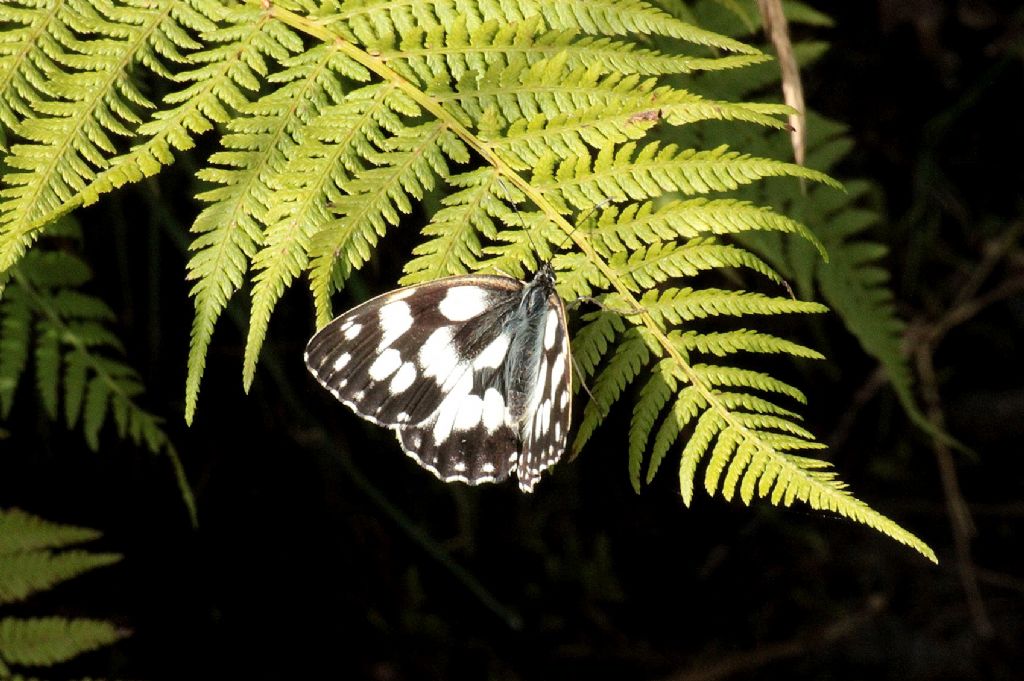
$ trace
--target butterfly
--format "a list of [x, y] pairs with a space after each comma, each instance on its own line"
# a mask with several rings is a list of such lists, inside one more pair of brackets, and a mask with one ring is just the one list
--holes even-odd
[[460, 481], [471, 484], [503, 481], [516, 474], [521, 491], [531, 492], [544, 470], [554, 465], [565, 452], [570, 422], [572, 369], [565, 307], [555, 288], [555, 272], [546, 262], [529, 281], [494, 275], [466, 275], [449, 277], [388, 292], [357, 306], [331, 321], [312, 337], [305, 351], [305, 363], [312, 374], [333, 396], [368, 421], [395, 430], [402, 449], [420, 465], [445, 482]]

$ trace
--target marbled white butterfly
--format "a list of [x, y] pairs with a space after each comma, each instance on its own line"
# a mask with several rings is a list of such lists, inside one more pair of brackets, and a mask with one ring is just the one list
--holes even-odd
[[531, 492], [543, 471], [559, 461], [566, 447], [571, 411], [571, 363], [565, 308], [554, 287], [555, 276], [550, 264], [543, 264], [529, 283], [505, 276], [479, 275], [455, 276], [392, 291], [369, 300], [331, 321], [310, 340], [304, 357], [309, 370], [332, 395], [367, 420], [395, 430], [402, 448], [418, 463], [444, 481], [460, 481], [474, 484], [506, 480], [515, 471], [522, 491]]

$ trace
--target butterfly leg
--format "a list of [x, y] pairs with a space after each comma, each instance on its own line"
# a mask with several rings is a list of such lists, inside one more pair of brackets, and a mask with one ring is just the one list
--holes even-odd
[[581, 296], [565, 304], [569, 309], [575, 309], [586, 303], [592, 304], [598, 307], [603, 311], [610, 312], [624, 316], [634, 316], [642, 313], [643, 309], [638, 307], [630, 309], [617, 308], [606, 304], [601, 300], [597, 298], [589, 296]]

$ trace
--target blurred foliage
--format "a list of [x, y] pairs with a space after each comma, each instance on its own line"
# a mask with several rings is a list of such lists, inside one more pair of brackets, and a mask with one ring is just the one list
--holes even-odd
[[[53, 523], [16, 509], [0, 509], [0, 606], [22, 601], [37, 593], [47, 591], [61, 583], [93, 569], [114, 563], [121, 559], [121, 555], [80, 550], [59, 550], [99, 538], [100, 534], [94, 530]], [[90, 651], [112, 645], [129, 633], [108, 621], [57, 616], [41, 617], [19, 617], [0, 614], [0, 678], [12, 678], [12, 667], [52, 667]]]

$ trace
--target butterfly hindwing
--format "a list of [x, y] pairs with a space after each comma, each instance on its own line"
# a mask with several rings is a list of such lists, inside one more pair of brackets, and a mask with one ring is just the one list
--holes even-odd
[[517, 470], [522, 490], [531, 491], [542, 470], [555, 463], [564, 451], [568, 428], [570, 367], [564, 307], [554, 290], [554, 274], [546, 265], [529, 284], [505, 276], [467, 276], [453, 277], [389, 292], [353, 308], [321, 329], [307, 345], [306, 364], [319, 382], [339, 400], [371, 422], [394, 429], [405, 452], [442, 480], [474, 483], [504, 480]]
[[571, 412], [571, 395], [572, 367], [564, 306], [556, 294], [549, 296], [549, 308], [545, 315], [537, 383], [535, 391], [530, 400], [529, 419], [524, 422], [522, 433], [522, 446], [517, 465], [520, 488], [529, 493], [539, 479], [543, 471], [557, 463], [566, 449]]

